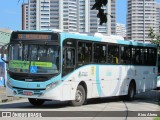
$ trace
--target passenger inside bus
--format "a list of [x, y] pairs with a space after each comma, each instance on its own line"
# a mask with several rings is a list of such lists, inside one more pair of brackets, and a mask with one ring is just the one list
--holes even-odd
[[119, 48], [117, 46], [111, 45], [109, 46], [108, 47], [108, 61], [109, 63], [113, 63], [118, 64], [119, 62], [119, 58], [118, 60], [119, 56]]

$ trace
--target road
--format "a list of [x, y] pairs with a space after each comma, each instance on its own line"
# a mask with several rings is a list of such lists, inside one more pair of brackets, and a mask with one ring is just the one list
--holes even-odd
[[[132, 117], [128, 117], [131, 110], [132, 111], [139, 111], [138, 114], [140, 111], [140, 116], [143, 116], [144, 111], [150, 111], [152, 115], [153, 114], [155, 113], [153, 111], [160, 111], [160, 107], [158, 102], [160, 98], [160, 91], [149, 91], [151, 92], [142, 93], [136, 96], [135, 100], [130, 102], [131, 101], [124, 101], [118, 97], [113, 97], [102, 99], [95, 99], [89, 100], [87, 105], [85, 105], [77, 107], [70, 106], [67, 102], [61, 102], [47, 101], [43, 106], [37, 107], [33, 106], [29, 103], [27, 99], [22, 99], [10, 102], [0, 104], [0, 110], [1, 112], [6, 111], [16, 111], [21, 112], [32, 111], [37, 112], [48, 111], [43, 114], [48, 114], [52, 116], [57, 116], [59, 117], [54, 117], [54, 119], [61, 120], [61, 119], [74, 120], [84, 120], [85, 115], [85, 119], [90, 120], [118, 120], [146, 120], [152, 120], [155, 118], [154, 115], [150, 117], [138, 117], [136, 116]], [[73, 117], [68, 117], [64, 114], [69, 111], [73, 111], [68, 113], [71, 115], [69, 116], [73, 115]], [[104, 114], [109, 114], [110, 111], [112, 115], [112, 117], [105, 116]], [[45, 117], [43, 118], [33, 118], [38, 120], [42, 119], [46, 119]], [[53, 119], [52, 117], [47, 117], [47, 119]], [[19, 117], [15, 120], [19, 119], [23, 119]], [[124, 117], [123, 115], [119, 115], [125, 113]], [[7, 119], [8, 120], [7, 118], [3, 118], [3, 119]], [[77, 113], [74, 111], [78, 111]], [[82, 115], [83, 117], [79, 117]], [[137, 114], [137, 113], [138, 112], [134, 113]], [[55, 113], [52, 112], [54, 111]], [[118, 116], [120, 117], [115, 117]]]

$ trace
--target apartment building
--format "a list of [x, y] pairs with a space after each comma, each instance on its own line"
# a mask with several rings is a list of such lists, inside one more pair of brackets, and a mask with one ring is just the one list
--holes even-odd
[[28, 4], [22, 4], [22, 29], [25, 30], [23, 29], [28, 30], [29, 25], [28, 22]]
[[157, 3], [156, 6], [156, 10], [157, 14], [156, 19], [157, 20], [156, 23], [157, 28], [156, 33], [159, 34], [160, 32], [160, 3]]
[[108, 2], [107, 6], [104, 6], [105, 12], [109, 14], [107, 16], [108, 20], [106, 24], [105, 22], [101, 27], [99, 24], [99, 20], [97, 17], [98, 10], [91, 10], [91, 8], [95, 2], [95, 0], [29, 0], [28, 7], [28, 13], [29, 17], [28, 19], [29, 23], [28, 28], [31, 30], [55, 29], [58, 29], [69, 32], [92, 32], [90, 33], [98, 32], [108, 34], [115, 34], [116, 32], [116, 0], [108, 0]]
[[117, 23], [116, 24], [116, 35], [119, 35], [125, 38], [126, 38], [126, 28], [125, 24]]
[[154, 0], [128, 0], [127, 2], [128, 6], [127, 19], [127, 39], [130, 39], [138, 41], [146, 42], [150, 41], [150, 38], [148, 37], [149, 29], [152, 28], [155, 30], [156, 30], [156, 1]]

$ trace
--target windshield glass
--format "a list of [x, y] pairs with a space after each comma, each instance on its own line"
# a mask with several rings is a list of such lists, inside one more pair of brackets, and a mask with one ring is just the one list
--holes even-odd
[[20, 44], [10, 44], [9, 49], [9, 69], [11, 72], [22, 73], [42, 74], [55, 74], [59, 72], [59, 46], [57, 45], [38, 45]]

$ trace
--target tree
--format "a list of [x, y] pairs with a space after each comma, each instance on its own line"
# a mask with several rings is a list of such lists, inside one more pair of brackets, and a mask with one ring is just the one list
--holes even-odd
[[149, 42], [160, 45], [160, 34], [156, 34], [154, 30], [152, 29], [154, 28], [150, 28], [149, 32], [148, 37], [151, 38], [151, 41]]
[[[21, 0], [18, 0], [18, 4], [19, 3]], [[23, 4], [25, 0], [22, 0], [23, 2]]]
[[[107, 22], [107, 14], [109, 13], [104, 13], [104, 9], [102, 9], [102, 7], [107, 5], [108, 1], [109, 0], [95, 0], [95, 3], [91, 9], [91, 10], [95, 9], [99, 11], [97, 15], [97, 18], [100, 18], [100, 25], [102, 25], [102, 24]], [[114, 16], [109, 15], [112, 17]]]

